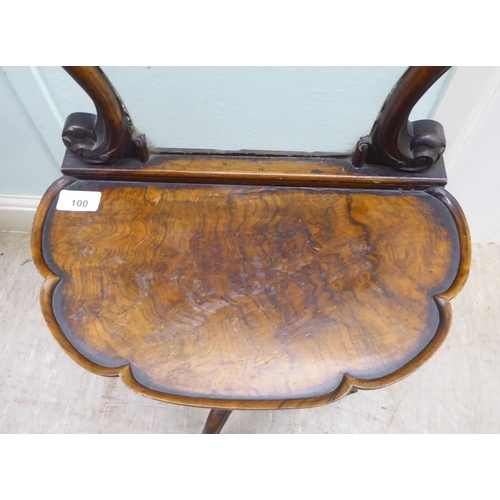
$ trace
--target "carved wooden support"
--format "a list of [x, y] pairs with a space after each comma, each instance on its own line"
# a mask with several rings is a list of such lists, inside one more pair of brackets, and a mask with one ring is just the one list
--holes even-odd
[[68, 149], [85, 162], [96, 164], [108, 163], [120, 158], [134, 158], [146, 163], [149, 155], [144, 134], [135, 133], [130, 119], [122, 101], [102, 70], [98, 67], [73, 66], [64, 68], [92, 99], [96, 107], [97, 115], [86, 113], [74, 113], [68, 116], [63, 129], [62, 138], [64, 143]]
[[361, 167], [366, 163], [385, 166], [404, 171], [418, 171], [426, 169], [433, 165], [443, 154], [446, 144], [443, 128], [439, 123], [432, 120], [421, 120], [413, 122], [407, 121], [414, 106], [425, 93], [450, 67], [437, 67], [423, 66], [409, 68], [398, 82], [385, 102], [369, 136], [363, 137], [358, 141], [352, 159], [353, 166]]

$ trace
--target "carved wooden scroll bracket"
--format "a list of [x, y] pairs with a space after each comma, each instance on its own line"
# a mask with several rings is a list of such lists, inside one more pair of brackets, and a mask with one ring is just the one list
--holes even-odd
[[105, 75], [99, 67], [77, 67], [63, 67], [87, 93], [91, 98], [96, 106], [97, 116], [89, 113], [74, 113], [68, 116], [63, 129], [62, 138], [65, 146], [78, 157], [86, 162], [97, 164], [107, 163], [120, 158], [135, 158], [142, 162], [146, 162], [149, 156], [145, 136], [134, 131], [130, 118], [119, 96]]
[[410, 113], [414, 106], [429, 88], [450, 68], [444, 67], [421, 66], [409, 68], [402, 77], [386, 100], [369, 136], [363, 137], [357, 143], [352, 159], [353, 166], [361, 167], [366, 163], [385, 166], [404, 171], [419, 171], [428, 168], [438, 161], [445, 149], [446, 143], [443, 128], [439, 123], [432, 120], [421, 120], [413, 122], [408, 121]]

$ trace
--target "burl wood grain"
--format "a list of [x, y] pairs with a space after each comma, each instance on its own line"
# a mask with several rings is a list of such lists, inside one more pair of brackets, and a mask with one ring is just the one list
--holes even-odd
[[97, 213], [55, 211], [56, 195], [46, 214], [41, 241], [44, 264], [61, 279], [54, 288], [54, 276], [46, 282], [45, 312], [53, 331], [60, 330], [65, 339], [58, 339], [68, 351], [79, 351], [73, 358], [88, 359], [93, 370], [105, 374], [119, 374], [142, 393], [169, 401], [191, 404], [183, 397], [202, 398], [197, 402], [241, 400], [250, 402], [247, 407], [260, 407], [258, 403], [320, 397], [335, 392], [345, 375], [370, 382], [396, 372], [422, 353], [442, 326], [443, 306], [440, 313], [434, 297], [447, 291], [456, 278], [460, 263], [459, 233], [452, 215], [442, 202], [425, 192], [373, 191], [270, 187], [176, 185], [98, 181], [77, 181], [66, 189], [102, 191], [102, 201]]

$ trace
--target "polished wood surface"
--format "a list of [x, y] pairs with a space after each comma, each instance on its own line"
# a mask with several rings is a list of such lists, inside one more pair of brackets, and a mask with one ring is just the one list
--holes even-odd
[[219, 434], [227, 420], [232, 412], [232, 410], [226, 410], [215, 409], [211, 410], [202, 433], [205, 434]]
[[[96, 373], [121, 376], [125, 383], [141, 394], [170, 402], [217, 408], [289, 408], [321, 405], [344, 396], [354, 387], [375, 388], [400, 380], [426, 361], [443, 341], [450, 323], [449, 299], [458, 292], [467, 275], [470, 256], [467, 227], [459, 207], [443, 188], [415, 191], [171, 184], [72, 179], [65, 177], [49, 189], [38, 212], [33, 235], [34, 262], [47, 279], [42, 294], [42, 308], [53, 333], [73, 359]], [[66, 212], [55, 210], [58, 191], [62, 188], [103, 192], [98, 212]]]
[[411, 172], [390, 171], [385, 167], [374, 165], [366, 165], [362, 168], [356, 168], [352, 166], [349, 159], [332, 157], [300, 156], [261, 156], [256, 154], [232, 155], [201, 154], [170, 152], [151, 156], [147, 163], [143, 165], [133, 160], [119, 160], [108, 166], [92, 167], [69, 153], [65, 156], [61, 170], [64, 174], [82, 179], [138, 180], [156, 182], [175, 182], [262, 185], [273, 185], [315, 187], [368, 187], [376, 189], [394, 188], [401, 189], [411, 189], [445, 185], [447, 181], [443, 161], [438, 162], [423, 172]]

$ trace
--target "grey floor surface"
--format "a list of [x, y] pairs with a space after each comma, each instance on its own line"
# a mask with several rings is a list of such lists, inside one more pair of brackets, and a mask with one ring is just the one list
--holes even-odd
[[[475, 244], [473, 250], [473, 263], [470, 278], [464, 290], [453, 302], [454, 319], [452, 328], [443, 346], [430, 361], [406, 379], [390, 387], [373, 391], [361, 391], [333, 404], [314, 409], [271, 411], [234, 411], [222, 433], [498, 433], [500, 428], [500, 321], [498, 316], [500, 283], [500, 244]], [[42, 281], [31, 259], [28, 233], [0, 233], [0, 433], [200, 433], [209, 410], [165, 404], [137, 395], [125, 387], [118, 378], [101, 377], [88, 372], [75, 363], [61, 350], [46, 326], [39, 307], [39, 291]]]

